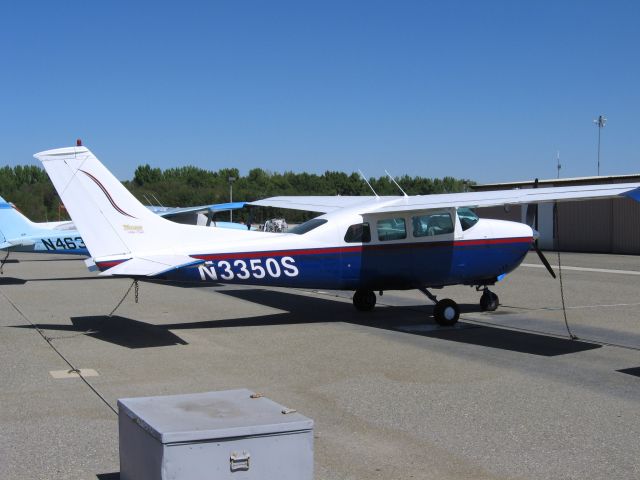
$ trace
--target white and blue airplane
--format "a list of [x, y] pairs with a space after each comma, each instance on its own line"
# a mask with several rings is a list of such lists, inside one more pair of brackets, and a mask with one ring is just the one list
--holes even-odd
[[88, 255], [88, 251], [79, 233], [71, 221], [50, 222], [34, 223], [16, 209], [14, 205], [0, 197], [0, 248], [9, 251], [75, 254], [76, 255]]
[[613, 184], [413, 196], [272, 197], [251, 204], [319, 212], [323, 214], [282, 234], [209, 228], [172, 223], [150, 212], [119, 182], [86, 147], [71, 147], [46, 151], [34, 155], [42, 163], [84, 240], [92, 257], [86, 261], [90, 268], [98, 267], [102, 275], [156, 280], [259, 285], [352, 290], [355, 308], [365, 311], [374, 309], [377, 291], [409, 289], [419, 289], [435, 302], [434, 317], [440, 325], [453, 325], [459, 319], [460, 307], [451, 299], [438, 300], [428, 289], [460, 284], [474, 286], [483, 291], [480, 303], [483, 310], [494, 310], [498, 305], [498, 298], [487, 288], [520, 265], [538, 234], [530, 226], [521, 223], [478, 218], [468, 207], [523, 204], [612, 197], [623, 195], [640, 200], [640, 184]]
[[[72, 221], [46, 222], [39, 223], [33, 222], [19, 211], [15, 206], [0, 197], [0, 249], [9, 252], [23, 252], [80, 255], [88, 256], [89, 252], [80, 234]], [[220, 228], [247, 229], [246, 225], [230, 222], [217, 222], [213, 219], [216, 213], [243, 208], [246, 202], [229, 203], [192, 207], [168, 207], [150, 206], [146, 207], [152, 212], [173, 221], [181, 221], [198, 222], [197, 216], [202, 213], [206, 218], [206, 226], [213, 225]]]

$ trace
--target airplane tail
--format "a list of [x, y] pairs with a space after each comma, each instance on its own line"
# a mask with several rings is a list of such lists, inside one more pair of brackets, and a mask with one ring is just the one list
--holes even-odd
[[6, 243], [10, 244], [18, 241], [23, 237], [28, 237], [38, 231], [38, 225], [32, 222], [12, 205], [0, 197], [0, 244], [4, 245]]
[[227, 234], [223, 232], [170, 222], [153, 213], [140, 203], [86, 147], [70, 147], [45, 151], [33, 155], [42, 163], [85, 243], [92, 257], [98, 262], [105, 257], [116, 258], [130, 258], [144, 256], [172, 256], [176, 247], [186, 244], [199, 244]]

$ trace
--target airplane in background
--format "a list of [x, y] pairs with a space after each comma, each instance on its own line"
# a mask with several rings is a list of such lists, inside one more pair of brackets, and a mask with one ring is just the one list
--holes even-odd
[[61, 253], [81, 255], [88, 255], [88, 251], [79, 233], [71, 221], [48, 222], [36, 223], [31, 221], [12, 204], [0, 197], [0, 248], [9, 251], [27, 251], [49, 253]]
[[89, 249], [92, 258], [85, 261], [88, 267], [100, 270], [100, 275], [181, 282], [221, 283], [352, 290], [354, 307], [362, 311], [372, 310], [376, 302], [376, 291], [418, 289], [435, 302], [434, 319], [441, 325], [453, 325], [459, 320], [460, 308], [452, 299], [437, 299], [428, 289], [461, 284], [483, 290], [479, 305], [484, 310], [496, 310], [499, 298], [488, 288], [519, 266], [533, 244], [549, 271], [554, 272], [535, 245], [537, 234], [529, 225], [501, 220], [479, 219], [469, 207], [538, 203], [624, 196], [640, 201], [640, 183], [577, 186], [413, 196], [348, 196], [274, 197], [250, 203], [254, 205], [314, 211], [322, 214], [282, 234], [206, 228], [169, 222], [149, 211], [123, 186], [87, 148], [80, 146], [45, 151], [34, 155], [42, 163]]
[[[90, 255], [80, 233], [72, 221], [47, 222], [37, 223], [33, 222], [24, 215], [12, 204], [0, 197], [0, 250], [7, 250], [7, 254], [12, 251], [57, 254]], [[246, 230], [247, 226], [237, 223], [216, 221], [214, 216], [218, 213], [243, 208], [247, 202], [234, 202], [219, 204], [181, 208], [153, 206], [146, 207], [152, 212], [160, 216], [179, 223], [198, 224], [226, 228]]]

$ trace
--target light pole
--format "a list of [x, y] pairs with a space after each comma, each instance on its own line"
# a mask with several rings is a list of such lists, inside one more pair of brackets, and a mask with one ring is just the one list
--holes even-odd
[[[230, 190], [230, 203], [232, 203], [233, 202], [232, 191], [233, 182], [236, 180], [236, 177], [230, 176], [228, 178]], [[234, 221], [233, 220], [233, 216], [232, 218], [233, 212], [232, 208], [231, 210], [230, 208], [230, 222]]]
[[600, 151], [601, 137], [601, 133], [602, 127], [603, 129], [606, 124], [607, 120], [603, 115], [599, 115], [599, 117], [593, 121], [598, 127], [598, 139], [597, 162], [597, 171], [598, 177], [600, 174]]

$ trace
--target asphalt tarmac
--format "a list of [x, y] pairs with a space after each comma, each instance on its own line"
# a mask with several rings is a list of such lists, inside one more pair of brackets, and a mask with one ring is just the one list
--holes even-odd
[[[494, 289], [502, 305], [492, 314], [478, 311], [479, 293], [468, 287], [448, 287], [433, 293], [456, 300], [464, 310], [457, 328], [437, 328], [432, 319], [430, 301], [419, 292], [384, 292], [374, 312], [361, 314], [352, 308], [349, 292], [317, 291], [229, 286], [186, 289], [143, 282], [136, 304], [133, 289], [112, 317], [108, 316], [132, 283], [125, 279], [103, 279], [87, 271], [81, 259], [25, 254], [11, 256], [0, 279], [0, 479], [119, 479], [117, 398], [250, 388], [315, 420], [315, 479], [638, 479], [640, 475], [640, 256], [562, 254], [563, 282], [567, 320], [565, 324], [558, 280], [551, 279], [534, 254]], [[71, 368], [83, 369], [87, 377], [56, 378]], [[578, 340], [568, 340], [567, 325]], [[557, 264], [556, 254], [548, 254], [552, 264]]]

